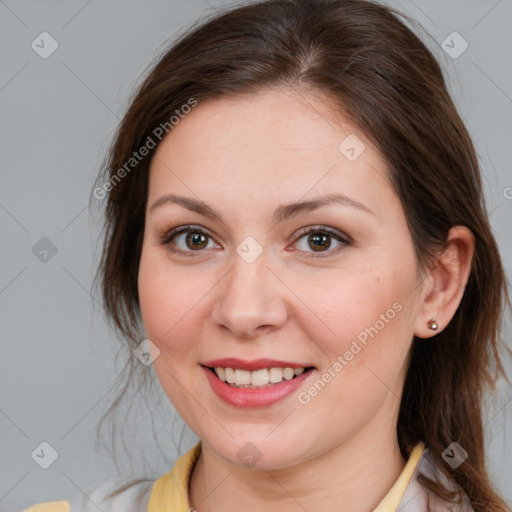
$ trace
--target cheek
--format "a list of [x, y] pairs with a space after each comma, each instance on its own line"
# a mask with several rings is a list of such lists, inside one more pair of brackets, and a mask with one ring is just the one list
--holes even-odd
[[414, 320], [414, 294], [410, 293], [416, 282], [414, 254], [404, 255], [400, 261], [393, 258], [376, 257], [364, 262], [359, 261], [353, 268], [345, 268], [334, 279], [332, 273], [314, 277], [314, 282], [308, 279], [302, 280], [300, 289], [295, 290], [300, 297], [304, 297], [310, 311], [314, 313], [303, 317], [302, 327], [309, 335], [314, 344], [320, 345], [324, 353], [324, 364], [329, 367], [342, 356], [343, 373], [351, 374], [352, 383], [367, 376], [369, 368], [377, 368], [391, 379], [399, 372], [411, 342]]
[[326, 334], [325, 338], [334, 341], [352, 339], [365, 329], [373, 325], [378, 321], [381, 328], [381, 315], [385, 316], [384, 320], [395, 319], [397, 306], [393, 309], [393, 304], [401, 301], [403, 296], [400, 292], [400, 282], [391, 283], [389, 269], [383, 269], [381, 274], [372, 270], [364, 273], [359, 270], [351, 275], [345, 272], [338, 278], [327, 276], [323, 278], [316, 277], [313, 283], [303, 279], [301, 289], [296, 289], [298, 297], [302, 297], [314, 315], [316, 327]]
[[204, 273], [200, 276], [197, 271], [193, 272], [171, 266], [163, 250], [149, 246], [143, 247], [139, 268], [138, 281], [139, 298], [142, 320], [146, 332], [146, 336], [157, 345], [162, 353], [174, 356], [165, 359], [170, 361], [178, 359], [181, 355], [189, 357], [194, 357], [195, 341], [200, 337], [198, 331], [206, 320], [204, 316], [205, 312], [201, 305], [205, 299], [205, 294], [209, 287], [204, 278]]
[[171, 336], [181, 315], [180, 311], [186, 302], [185, 291], [180, 288], [180, 294], [175, 293], [178, 287], [171, 273], [166, 270], [165, 262], [155, 249], [151, 247], [143, 247], [139, 268], [138, 287], [142, 320], [148, 337], [162, 349], [163, 340]]
[[[322, 366], [318, 379], [328, 383], [324, 385], [315, 381], [298, 398], [301, 404], [310, 400], [310, 405], [319, 416], [333, 418], [333, 424], [338, 425], [345, 420], [348, 410], [352, 416], [352, 425], [363, 424], [387, 400], [394, 401], [394, 396], [399, 396], [406, 358], [410, 344], [410, 319], [407, 295], [401, 288], [407, 289], [404, 282], [390, 281], [391, 275], [383, 272], [378, 279], [375, 272], [370, 272], [366, 275], [340, 280], [339, 286], [331, 282], [332, 292], [327, 295], [321, 294], [311, 296], [311, 308], [322, 312], [322, 321], [316, 320], [315, 326], [303, 324], [314, 344], [321, 348], [323, 353]], [[334, 409], [328, 404], [339, 404], [339, 408]], [[320, 337], [319, 332], [327, 333]]]
[[139, 266], [138, 283], [138, 293], [142, 319], [147, 335], [150, 339], [154, 338], [159, 338], [166, 328], [164, 320], [165, 316], [164, 311], [171, 305], [166, 303], [166, 298], [163, 293], [165, 285], [159, 266], [152, 256], [150, 251], [143, 247]]
[[154, 360], [153, 367], [163, 389], [174, 406], [179, 408], [180, 415], [187, 421], [192, 421], [183, 405], [187, 403], [187, 394], [183, 392], [183, 386], [193, 390], [194, 380], [189, 380], [187, 359], [194, 360], [195, 340], [198, 336], [193, 331], [193, 325], [197, 323], [192, 305], [194, 301], [194, 292], [189, 279], [176, 277], [176, 272], [170, 272], [165, 255], [151, 247], [144, 247], [142, 253], [139, 267], [138, 286], [141, 315], [146, 335], [158, 348], [160, 352], [159, 356]]

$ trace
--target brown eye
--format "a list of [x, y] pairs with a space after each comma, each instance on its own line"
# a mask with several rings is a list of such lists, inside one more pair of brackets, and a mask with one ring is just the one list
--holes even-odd
[[207, 236], [201, 233], [197, 232], [188, 232], [185, 238], [185, 243], [189, 248], [200, 249], [204, 248], [207, 244]]
[[321, 249], [328, 249], [331, 244], [330, 240], [330, 236], [322, 233], [316, 233], [308, 236], [308, 242], [309, 246], [315, 251], [321, 251]]
[[[312, 253], [327, 253], [325, 256], [329, 256], [337, 253], [346, 246], [350, 245], [350, 238], [335, 230], [325, 227], [317, 227], [315, 228], [308, 228], [301, 231], [298, 235], [299, 238], [296, 244], [299, 250], [305, 253], [304, 257], [324, 257], [323, 254], [320, 256], [316, 256]], [[333, 243], [333, 239], [338, 246], [331, 250], [330, 249]]]
[[187, 256], [193, 256], [193, 252], [200, 252], [208, 246], [208, 242], [212, 240], [209, 234], [200, 228], [192, 226], [184, 226], [172, 230], [161, 239], [161, 245], [167, 245], [170, 251]]

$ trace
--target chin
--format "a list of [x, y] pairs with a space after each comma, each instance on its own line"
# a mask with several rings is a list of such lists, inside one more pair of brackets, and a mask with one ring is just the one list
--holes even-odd
[[[288, 437], [289, 441], [287, 443], [286, 438], [266, 439], [267, 433], [260, 436], [255, 435], [245, 436], [231, 438], [220, 444], [218, 438], [214, 439], [212, 443], [208, 442], [216, 454], [227, 462], [231, 464], [249, 469], [272, 470], [286, 468], [304, 461], [307, 457], [305, 453], [297, 451], [297, 444], [292, 436]], [[302, 450], [307, 448], [301, 445]]]

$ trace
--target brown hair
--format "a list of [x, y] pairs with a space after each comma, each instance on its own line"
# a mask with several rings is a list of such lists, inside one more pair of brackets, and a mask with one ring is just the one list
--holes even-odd
[[[495, 390], [499, 375], [508, 381], [501, 361], [500, 348], [512, 353], [501, 340], [503, 311], [510, 304], [501, 259], [489, 223], [482, 190], [479, 165], [473, 143], [447, 91], [441, 68], [430, 51], [399, 17], [415, 26], [415, 22], [392, 8], [365, 0], [268, 0], [245, 5], [215, 13], [180, 36], [152, 66], [150, 72], [134, 94], [125, 115], [118, 128], [97, 185], [111, 181], [105, 203], [105, 228], [103, 252], [98, 270], [105, 310], [120, 335], [134, 348], [142, 340], [137, 279], [143, 236], [149, 167], [154, 148], [121, 179], [112, 180], [136, 150], [155, 137], [154, 129], [163, 125], [192, 98], [197, 101], [256, 92], [269, 87], [305, 88], [328, 96], [338, 110], [371, 139], [388, 163], [389, 177], [405, 211], [420, 267], [428, 273], [434, 256], [446, 240], [447, 231], [454, 225], [467, 226], [475, 236], [475, 247], [470, 276], [461, 303], [452, 321], [430, 341], [414, 339], [398, 419], [397, 430], [401, 452], [406, 459], [417, 441], [425, 442], [437, 466], [463, 489], [475, 511], [503, 512], [509, 509], [491, 483], [485, 464], [483, 413], [485, 391]], [[468, 452], [468, 460], [455, 469], [445, 463], [440, 454], [455, 440]], [[445, 500], [460, 499], [462, 494], [451, 492], [441, 484], [422, 475], [421, 482]], [[131, 357], [128, 362], [131, 377], [135, 366], [143, 366]]]

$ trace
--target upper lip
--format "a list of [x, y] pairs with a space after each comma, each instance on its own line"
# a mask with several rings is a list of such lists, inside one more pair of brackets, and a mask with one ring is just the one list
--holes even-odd
[[268, 368], [279, 367], [284, 368], [289, 367], [294, 368], [307, 368], [312, 366], [312, 365], [280, 360], [264, 358], [250, 361], [236, 358], [224, 358], [220, 359], [215, 359], [204, 362], [203, 365], [209, 367], [218, 367], [238, 369], [253, 371]]

